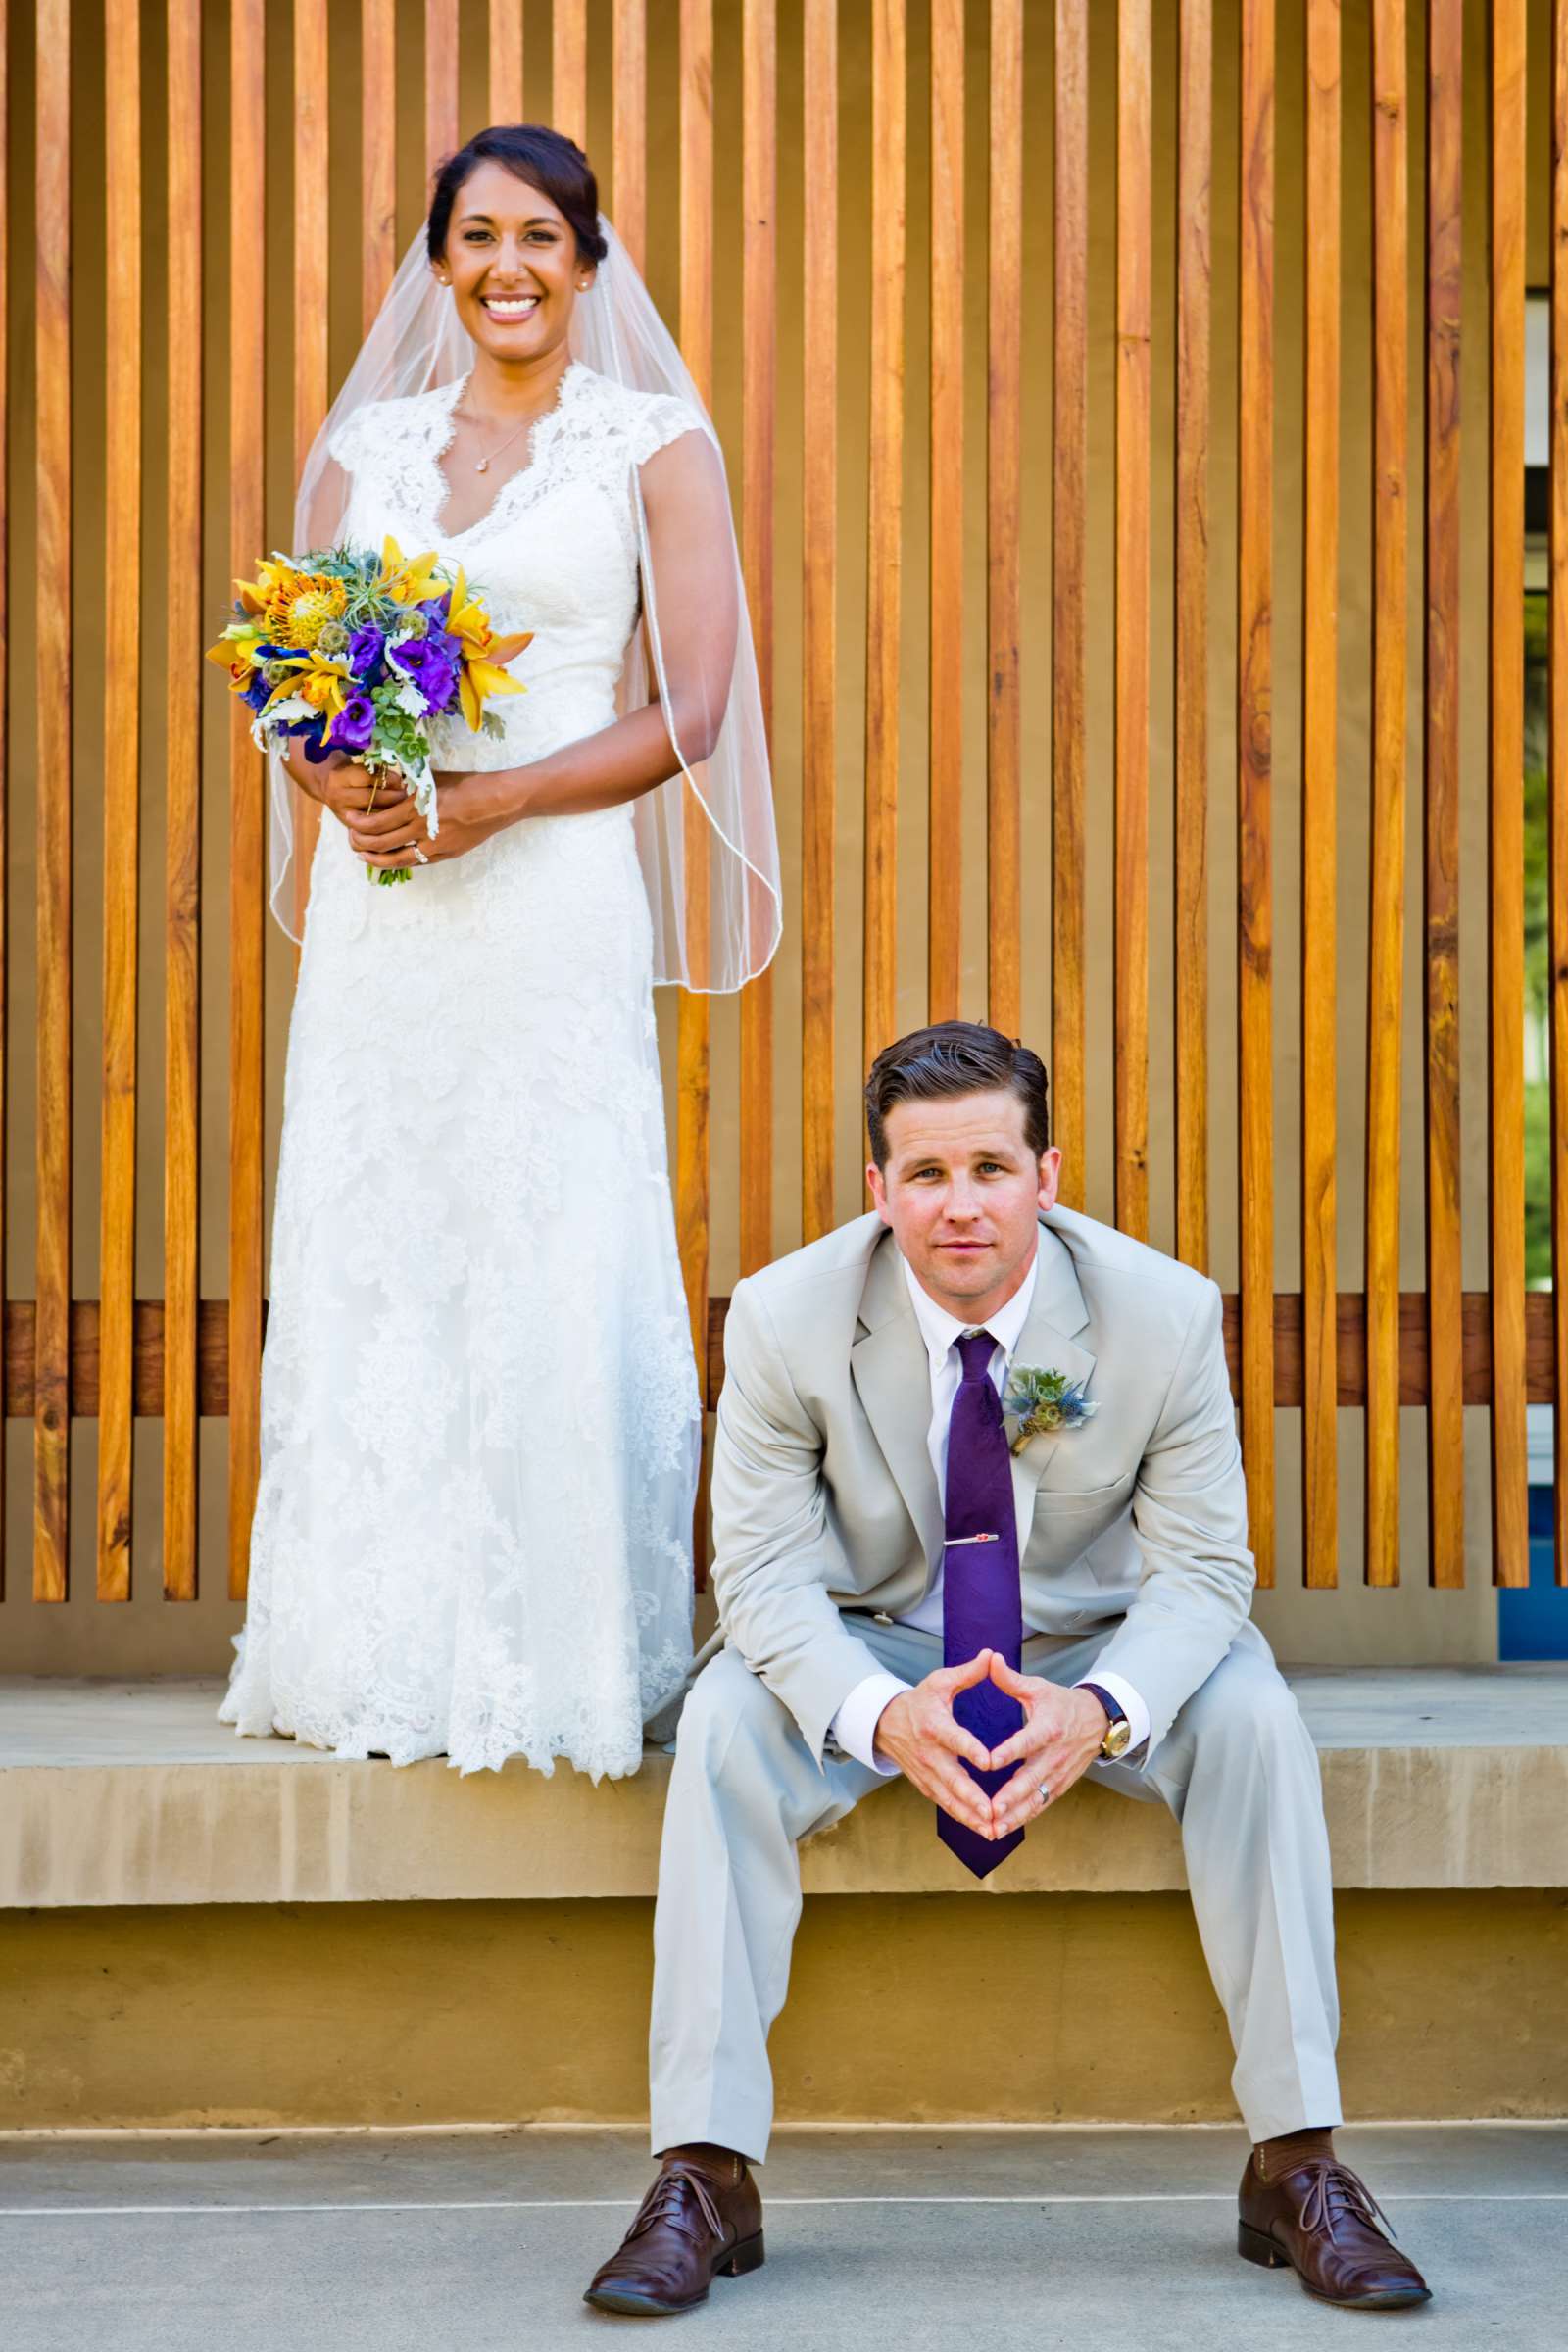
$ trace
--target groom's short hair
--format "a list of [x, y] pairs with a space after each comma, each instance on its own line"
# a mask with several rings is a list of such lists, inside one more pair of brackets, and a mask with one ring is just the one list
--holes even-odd
[[871, 1156], [877, 1166], [885, 1169], [888, 1152], [885, 1121], [892, 1108], [902, 1102], [948, 1099], [1000, 1090], [1011, 1092], [1023, 1106], [1025, 1138], [1037, 1158], [1049, 1149], [1050, 1131], [1047, 1071], [1041, 1057], [1029, 1048], [986, 1025], [951, 1020], [918, 1030], [890, 1045], [875, 1058], [867, 1080], [864, 1099]]

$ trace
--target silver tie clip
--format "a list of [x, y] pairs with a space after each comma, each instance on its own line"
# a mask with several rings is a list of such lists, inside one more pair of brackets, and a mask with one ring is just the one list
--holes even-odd
[[967, 1545], [993, 1543], [1001, 1540], [996, 1533], [981, 1533], [963, 1538], [945, 1540], [944, 1549]]

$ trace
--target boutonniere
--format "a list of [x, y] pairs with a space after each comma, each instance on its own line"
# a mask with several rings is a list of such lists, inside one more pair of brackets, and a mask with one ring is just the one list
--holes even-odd
[[1035, 1436], [1059, 1434], [1078, 1429], [1098, 1412], [1098, 1402], [1086, 1398], [1081, 1385], [1070, 1382], [1060, 1370], [1022, 1366], [1012, 1369], [1003, 1399], [1004, 1414], [1016, 1423], [1010, 1450], [1016, 1456]]

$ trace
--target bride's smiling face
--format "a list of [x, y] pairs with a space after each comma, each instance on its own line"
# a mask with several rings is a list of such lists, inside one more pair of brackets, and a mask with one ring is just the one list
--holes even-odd
[[575, 299], [593, 283], [594, 265], [580, 258], [571, 226], [552, 200], [500, 163], [480, 161], [457, 192], [437, 275], [452, 286], [461, 322], [479, 348], [500, 361], [539, 361], [565, 344]]

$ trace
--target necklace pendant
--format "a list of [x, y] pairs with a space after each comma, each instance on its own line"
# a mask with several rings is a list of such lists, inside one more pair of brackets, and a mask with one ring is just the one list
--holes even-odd
[[484, 473], [488, 468], [489, 462], [488, 458], [482, 458], [475, 463], [475, 471], [479, 473]]

